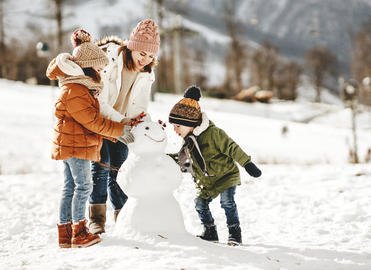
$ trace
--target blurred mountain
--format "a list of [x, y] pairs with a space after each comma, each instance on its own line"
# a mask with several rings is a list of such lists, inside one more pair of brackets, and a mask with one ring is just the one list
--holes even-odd
[[[366, 21], [371, 19], [371, 0], [308, 0], [304, 1], [290, 0], [236, 0], [236, 15], [243, 29], [243, 34], [248, 41], [254, 44], [269, 41], [279, 48], [280, 52], [287, 57], [301, 59], [308, 49], [320, 45], [328, 48], [337, 56], [342, 71], [348, 73], [352, 42], [352, 37]], [[195, 23], [201, 24], [222, 34], [226, 33], [225, 23], [223, 18], [226, 0], [190, 0], [186, 1], [172, 0], [166, 0], [165, 4], [168, 9], [181, 14], [187, 19]]]

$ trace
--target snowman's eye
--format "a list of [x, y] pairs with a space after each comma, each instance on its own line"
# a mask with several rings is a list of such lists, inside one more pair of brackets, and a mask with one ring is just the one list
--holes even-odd
[[147, 127], [145, 127], [146, 130], [150, 130], [149, 129], [148, 125]]

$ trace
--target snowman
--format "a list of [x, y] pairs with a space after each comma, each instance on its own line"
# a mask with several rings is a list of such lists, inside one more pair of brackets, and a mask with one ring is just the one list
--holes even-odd
[[147, 117], [144, 121], [132, 129], [132, 133], [135, 139], [133, 143], [129, 144], [132, 161], [131, 167], [126, 174], [119, 174], [118, 181], [122, 184], [125, 191], [129, 198], [124, 210], [120, 214], [117, 221], [115, 231], [116, 236], [123, 236], [128, 239], [128, 232], [133, 233], [137, 233], [147, 236], [166, 239], [174, 238], [180, 234], [186, 234], [182, 213], [180, 207], [173, 194], [176, 189], [180, 186], [182, 177], [181, 172], [178, 166], [171, 157], [165, 154], [165, 148], [167, 144], [167, 136], [165, 130], [165, 126], [161, 121], [157, 122], [153, 122]]

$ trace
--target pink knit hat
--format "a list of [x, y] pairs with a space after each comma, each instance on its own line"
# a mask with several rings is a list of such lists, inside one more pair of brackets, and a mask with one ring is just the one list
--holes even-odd
[[158, 29], [158, 25], [151, 19], [146, 19], [141, 21], [140, 21], [132, 32], [128, 43], [127, 48], [133, 51], [144, 51], [152, 53], [157, 54], [159, 49], [160, 43], [160, 37]]

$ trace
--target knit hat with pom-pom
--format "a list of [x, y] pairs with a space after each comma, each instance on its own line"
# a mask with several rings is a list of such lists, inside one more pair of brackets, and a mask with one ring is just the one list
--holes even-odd
[[201, 123], [202, 117], [201, 109], [198, 102], [201, 96], [201, 89], [196, 86], [191, 86], [185, 91], [184, 98], [175, 104], [171, 110], [169, 116], [169, 122], [175, 124], [191, 127], [196, 127]]
[[144, 51], [152, 53], [157, 54], [159, 49], [160, 43], [160, 37], [158, 27], [156, 23], [151, 19], [146, 19], [139, 22], [130, 35], [129, 41], [127, 47], [129, 49], [132, 51]]
[[92, 67], [93, 68], [104, 68], [108, 63], [108, 59], [106, 55], [103, 50], [93, 43], [91, 41], [91, 35], [86, 31], [82, 29], [77, 29], [72, 33], [71, 38], [71, 42], [74, 48], [72, 54], [73, 58], [72, 60], [76, 63], [82, 68]]

